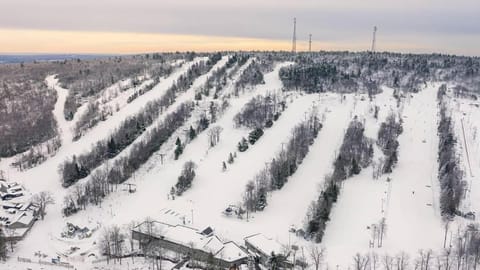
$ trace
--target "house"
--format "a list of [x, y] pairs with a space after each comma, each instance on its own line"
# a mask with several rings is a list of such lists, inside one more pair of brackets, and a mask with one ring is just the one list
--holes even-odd
[[8, 200], [14, 198], [20, 197], [24, 195], [24, 190], [22, 186], [17, 183], [8, 183], [4, 180], [0, 180], [0, 198], [3, 200]]
[[0, 215], [0, 224], [4, 223], [2, 224], [6, 227], [5, 234], [5, 238], [8, 240], [13, 240], [18, 241], [24, 238], [25, 236], [32, 227], [36, 219], [36, 217], [32, 211], [18, 211], [15, 215], [11, 213], [8, 217], [4, 213]]
[[221, 267], [228, 268], [246, 263], [249, 254], [239, 246], [232, 242], [222, 242], [219, 237], [214, 234], [213, 229], [209, 227], [204, 230], [200, 231], [194, 228], [183, 225], [172, 225], [156, 221], [146, 221], [132, 229], [132, 238], [138, 242], [139, 249], [143, 249], [149, 245], [155, 245], [167, 250], [173, 252], [187, 256], [191, 259], [207, 264], [212, 263]]
[[38, 205], [31, 203], [29, 198], [26, 198], [24, 188], [17, 183], [10, 183], [4, 180], [0, 179], [0, 226], [4, 226], [5, 237], [8, 239], [17, 241], [23, 239], [36, 221], [39, 209]]
[[289, 268], [292, 266], [292, 263], [288, 261], [289, 253], [281, 244], [274, 240], [265, 236], [264, 234], [258, 233], [244, 238], [245, 244], [249, 252], [256, 254], [257, 258], [262, 265], [268, 267], [270, 261], [273, 255], [280, 259], [280, 264], [282, 267]]

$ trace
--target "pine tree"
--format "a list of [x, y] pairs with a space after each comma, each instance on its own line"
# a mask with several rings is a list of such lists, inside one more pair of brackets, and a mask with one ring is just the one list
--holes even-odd
[[223, 161], [222, 164], [222, 171], [226, 171], [227, 167], [225, 161]]
[[179, 156], [183, 153], [183, 147], [181, 141], [179, 137], [178, 136], [175, 144], [177, 145], [177, 146], [174, 151], [174, 159], [177, 160], [178, 160]]
[[247, 140], [243, 137], [241, 141], [242, 142], [239, 142], [237, 147], [240, 152], [245, 152], [248, 148], [248, 144]]
[[249, 133], [249, 141], [251, 145], [255, 144], [255, 143], [264, 133], [262, 129], [260, 128], [256, 128], [256, 129]]
[[196, 131], [192, 128], [194, 127], [190, 126], [189, 135], [190, 140], [192, 140], [197, 136]]
[[353, 158], [352, 161], [352, 166], [351, 170], [352, 174], [357, 175], [360, 173], [361, 169], [357, 162], [355, 158]]
[[107, 154], [108, 158], [111, 158], [115, 156], [117, 152], [117, 146], [113, 137], [111, 137], [107, 144]]

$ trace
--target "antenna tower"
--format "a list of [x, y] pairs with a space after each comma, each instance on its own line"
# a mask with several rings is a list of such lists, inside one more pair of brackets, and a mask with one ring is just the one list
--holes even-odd
[[293, 32], [292, 47], [292, 53], [296, 53], [296, 18], [294, 18], [294, 27]]
[[312, 34], [309, 34], [309, 52], [311, 52], [312, 38]]
[[373, 52], [373, 54], [376, 50], [376, 38], [377, 26], [374, 26], [373, 31], [373, 36], [372, 45], [371, 52]]

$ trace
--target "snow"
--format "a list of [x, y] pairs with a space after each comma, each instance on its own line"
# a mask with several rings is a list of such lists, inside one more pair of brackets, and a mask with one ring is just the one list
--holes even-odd
[[66, 143], [71, 141], [73, 136], [72, 134], [71, 125], [64, 117], [64, 106], [66, 99], [68, 95], [68, 89], [63, 88], [59, 85], [58, 80], [55, 75], [51, 75], [46, 78], [46, 82], [49, 88], [53, 88], [57, 93], [57, 99], [56, 103], [54, 107], [53, 113], [58, 126], [58, 133], [61, 134], [61, 139], [62, 143]]
[[227, 261], [232, 262], [248, 256], [248, 254], [244, 251], [236, 244], [233, 242], [229, 242], [224, 245], [224, 246], [219, 252], [221, 257]]
[[[190, 119], [127, 182], [137, 184], [136, 193], [124, 192], [121, 187], [107, 197], [100, 207], [88, 206], [86, 210], [66, 219], [61, 214], [63, 198], [68, 190], [61, 187], [57, 168], [66, 158], [88, 151], [92, 144], [107, 137], [124, 119], [139, 112], [148, 101], [162, 97], [175, 80], [193, 64], [205, 58], [196, 58], [175, 71], [148, 92], [127, 104], [125, 99], [132, 90], [127, 90], [107, 103], [121, 103], [120, 110], [90, 130], [76, 142], [72, 142], [71, 129], [77, 118], [69, 122], [63, 119], [63, 106], [68, 90], [61, 88], [53, 75], [46, 78], [47, 84], [58, 92], [58, 98], [54, 110], [63, 143], [57, 154], [35, 168], [22, 172], [10, 171], [8, 159], [0, 160], [0, 167], [9, 173], [10, 178], [21, 183], [32, 192], [47, 190], [54, 194], [56, 204], [48, 206], [46, 220], [37, 222], [24, 240], [18, 243], [15, 257], [6, 262], [6, 269], [39, 269], [41, 265], [17, 262], [16, 256], [30, 258], [40, 250], [51, 258], [66, 252], [74, 245], [80, 250], [65, 259], [80, 269], [97, 267], [101, 269], [127, 269], [125, 265], [108, 265], [104, 262], [93, 263], [78, 254], [85, 252], [97, 254], [98, 232], [94, 232], [91, 238], [79, 239], [64, 239], [59, 236], [67, 222], [100, 230], [114, 224], [124, 225], [133, 221], [142, 222], [146, 217], [173, 225], [158, 229], [168, 238], [188, 245], [193, 242], [198, 247], [217, 251], [230, 262], [247, 254], [236, 245], [244, 245], [245, 237], [262, 247], [279, 253], [292, 244], [307, 247], [312, 244], [296, 236], [289, 230], [302, 228], [308, 207], [317, 197], [325, 176], [332, 172], [332, 165], [348, 124], [356, 115], [365, 122], [365, 134], [375, 140], [380, 125], [391, 112], [398, 113], [403, 121], [403, 132], [399, 137], [399, 162], [392, 173], [373, 181], [371, 166], [344, 182], [338, 202], [334, 206], [322, 243], [327, 249], [326, 262], [347, 269], [355, 253], [377, 252], [395, 254], [403, 250], [413, 255], [420, 249], [439, 249], [443, 243], [443, 225], [438, 207], [437, 153], [438, 139], [436, 133], [438, 113], [436, 94], [439, 84], [431, 83], [418, 93], [407, 96], [398, 107], [392, 94], [394, 89], [386, 88], [370, 102], [366, 95], [346, 94], [344, 99], [339, 95], [330, 93], [312, 94], [293, 92], [287, 95], [288, 106], [281, 116], [248, 151], [238, 154], [233, 164], [227, 164], [227, 170], [223, 173], [221, 166], [230, 153], [237, 152], [237, 143], [251, 130], [234, 127], [233, 118], [252, 97], [282, 90], [282, 84], [278, 76], [279, 69], [292, 63], [278, 63], [271, 72], [264, 75], [265, 84], [256, 86], [240, 93], [238, 97], [232, 95], [235, 81], [251, 60], [244, 64], [222, 92], [220, 98], [228, 98], [230, 106], [212, 127], [217, 126], [223, 128], [218, 145], [212, 148], [208, 142], [208, 129], [189, 142], [178, 161], [172, 159], [175, 137], [184, 138], [188, 127], [195, 122], [212, 99], [208, 97], [201, 101]], [[250, 214], [247, 221], [221, 214], [228, 205], [240, 205], [246, 184], [282, 149], [282, 145], [290, 139], [292, 129], [316, 106], [323, 126], [303, 162], [282, 189], [270, 193], [265, 211]], [[472, 170], [471, 175], [480, 175], [480, 147], [476, 136], [480, 123], [480, 111], [469, 101], [460, 99], [452, 103], [456, 125], [464, 121], [466, 136]], [[172, 200], [169, 195], [170, 189], [176, 182], [184, 163], [191, 160], [197, 164], [196, 175], [192, 187], [181, 196]], [[224, 57], [210, 72], [197, 79], [189, 90], [178, 96], [176, 101], [155, 122], [149, 129], [161, 123], [165, 115], [184, 102], [193, 101], [195, 90], [202, 86], [213, 71], [225, 65], [228, 57]], [[480, 212], [480, 184], [467, 174], [470, 186], [464, 208]], [[386, 217], [387, 231], [381, 248], [370, 248], [371, 225]], [[195, 228], [203, 228], [212, 227], [219, 238], [201, 236]], [[140, 269], [148, 264], [142, 259], [135, 259], [135, 264], [129, 264], [130, 269]], [[377, 104], [380, 108], [378, 120], [373, 118], [373, 108]], [[464, 166], [466, 166], [465, 149], [459, 148]], [[128, 147], [116, 159], [130, 153]], [[376, 148], [375, 160], [383, 154]], [[160, 163], [160, 154], [166, 154], [164, 163]], [[146, 139], [143, 134], [134, 143]], [[224, 239], [234, 240], [223, 244]]]
[[[460, 97], [455, 98], [451, 90], [455, 85], [448, 85], [449, 92], [446, 97], [448, 110], [447, 115], [451, 115], [453, 122], [455, 135], [457, 143], [455, 145], [457, 154], [459, 158], [461, 168], [463, 172], [463, 179], [466, 184], [464, 200], [461, 203], [460, 210], [464, 213], [472, 212], [476, 216], [475, 219], [478, 219], [478, 213], [480, 213], [480, 184], [476, 177], [480, 174], [480, 143], [478, 139], [478, 133], [480, 126], [480, 109], [480, 101]], [[474, 221], [459, 217], [456, 217], [455, 223], [449, 231], [455, 231], [455, 227], [462, 227]]]
[[250, 244], [251, 245], [257, 250], [262, 252], [266, 255], [270, 255], [273, 251], [274, 254], [284, 254], [284, 250], [281, 244], [274, 240], [275, 239], [268, 238], [264, 235], [260, 233], [255, 235], [249, 236], [245, 238], [245, 242]]
[[[363, 253], [373, 251], [381, 254], [386, 253], [393, 255], [403, 251], [413, 255], [420, 249], [435, 249], [440, 248], [443, 240], [443, 229], [437, 202], [437, 166], [436, 149], [438, 145], [438, 139], [436, 133], [437, 116], [436, 93], [439, 84], [430, 84], [426, 89], [408, 98], [403, 110], [403, 132], [399, 137], [399, 161], [392, 174], [384, 175], [377, 180], [372, 180], [372, 172], [371, 167], [364, 170], [359, 175], [344, 181], [338, 201], [332, 211], [323, 242], [327, 249], [327, 261], [346, 266], [352, 261], [352, 257], [358, 252]], [[381, 248], [370, 248], [370, 242], [372, 238], [372, 224], [378, 224], [382, 217], [386, 218], [386, 234]], [[367, 129], [371, 125], [378, 125], [382, 122], [376, 123], [366, 120]], [[386, 97], [385, 92], [377, 97], [377, 101]]]
[[[163, 80], [150, 91], [139, 97], [112, 116], [109, 120], [100, 123], [76, 142], [71, 142], [71, 137], [70, 128], [74, 125], [74, 121], [70, 122], [64, 121], [63, 112], [64, 99], [66, 95], [62, 88], [55, 84], [54, 89], [58, 91], [58, 98], [55, 106], [54, 115], [58, 122], [58, 127], [62, 132], [62, 146], [54, 157], [47, 159], [44, 163], [37, 167], [22, 172], [16, 171], [12, 171], [9, 167], [10, 159], [2, 159], [0, 163], [0, 168], [7, 172], [7, 177], [21, 183], [30, 191], [34, 193], [46, 190], [52, 192], [55, 199], [56, 203], [48, 207], [47, 212], [46, 220], [36, 222], [32, 229], [23, 241], [19, 242], [16, 254], [23, 255], [28, 257], [38, 250], [38, 243], [48, 243], [57, 237], [65, 224], [66, 220], [61, 213], [62, 202], [67, 190], [61, 187], [61, 183], [57, 168], [65, 159], [70, 157], [74, 154], [80, 154], [88, 149], [94, 143], [107, 137], [111, 131], [120, 125], [121, 121], [127, 117], [135, 114], [141, 110], [145, 104], [151, 100], [161, 97], [177, 78], [184, 73], [195, 63], [205, 59], [203, 56], [185, 64], [178, 70], [174, 72], [167, 78]], [[61, 251], [54, 243], [43, 248], [52, 256]], [[90, 218], [82, 218], [82, 223], [91, 224], [97, 223]], [[92, 247], [92, 242], [84, 243], [85, 248]], [[55, 83], [54, 77], [48, 77], [49, 83]], [[60, 248], [66, 249], [65, 245], [60, 245]]]

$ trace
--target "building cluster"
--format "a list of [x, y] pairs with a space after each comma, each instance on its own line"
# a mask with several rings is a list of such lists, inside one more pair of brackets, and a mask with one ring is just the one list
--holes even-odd
[[258, 263], [268, 267], [271, 262], [272, 254], [281, 265], [288, 265], [288, 256], [277, 241], [268, 238], [261, 234], [253, 235], [245, 238], [245, 246], [240, 245], [232, 241], [224, 241], [216, 235], [211, 227], [201, 230], [183, 225], [172, 225], [157, 221], [145, 221], [132, 229], [132, 237], [138, 245], [139, 250], [144, 250], [147, 246], [152, 247], [152, 245], [177, 254], [197, 262], [207, 264], [213, 264], [223, 268], [238, 269], [243, 265], [250, 265]]
[[3, 179], [0, 179], [0, 227], [2, 228], [5, 238], [10, 241], [17, 241], [22, 239], [32, 227], [38, 216], [39, 207], [33, 203], [31, 201], [24, 188], [19, 184], [14, 182], [10, 183]]

